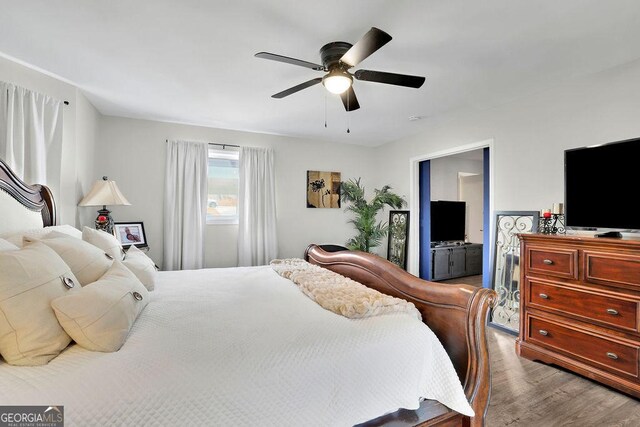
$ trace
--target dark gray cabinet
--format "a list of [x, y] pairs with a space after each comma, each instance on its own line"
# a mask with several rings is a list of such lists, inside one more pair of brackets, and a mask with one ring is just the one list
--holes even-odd
[[431, 248], [432, 261], [432, 280], [444, 280], [459, 277], [482, 274], [482, 244], [469, 244], [465, 245], [457, 245]]

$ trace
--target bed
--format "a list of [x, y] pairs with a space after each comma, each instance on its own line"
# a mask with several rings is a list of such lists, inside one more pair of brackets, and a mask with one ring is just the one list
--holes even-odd
[[[64, 405], [67, 425], [299, 425], [336, 426], [360, 424], [364, 426], [393, 425], [483, 425], [490, 394], [490, 373], [485, 330], [487, 311], [496, 299], [494, 291], [462, 285], [451, 286], [422, 281], [375, 255], [351, 251], [327, 252], [317, 245], [310, 245], [303, 255], [308, 262], [353, 279], [381, 292], [413, 303], [424, 323], [402, 312], [352, 320], [327, 311], [301, 293], [294, 283], [280, 276], [269, 266], [160, 273], [149, 303], [136, 320], [122, 348], [114, 353], [91, 352], [73, 343], [46, 365], [30, 367], [12, 366], [0, 360], [0, 405]], [[47, 228], [56, 224], [55, 202], [47, 186], [23, 184], [0, 160], [0, 235], [15, 234], [39, 224]], [[9, 221], [18, 210], [21, 221]]]

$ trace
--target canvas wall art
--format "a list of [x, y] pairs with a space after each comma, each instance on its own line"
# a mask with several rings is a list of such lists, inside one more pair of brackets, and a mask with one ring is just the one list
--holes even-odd
[[341, 172], [307, 171], [307, 208], [341, 208], [340, 196]]

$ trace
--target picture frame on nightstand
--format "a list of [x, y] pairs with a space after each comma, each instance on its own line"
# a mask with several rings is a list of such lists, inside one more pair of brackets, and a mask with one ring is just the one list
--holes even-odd
[[121, 243], [122, 247], [126, 249], [133, 245], [139, 248], [144, 248], [148, 246], [143, 222], [114, 222], [113, 232], [115, 237]]

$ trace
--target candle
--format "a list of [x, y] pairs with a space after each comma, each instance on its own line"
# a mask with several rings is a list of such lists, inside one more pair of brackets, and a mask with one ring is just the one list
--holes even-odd
[[543, 213], [543, 217], [546, 218], [551, 218], [552, 215], [550, 211], [549, 210], [545, 210]]

